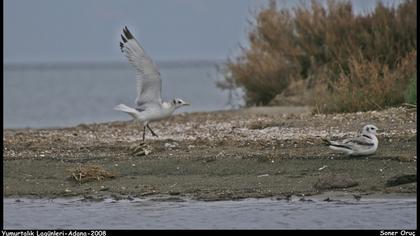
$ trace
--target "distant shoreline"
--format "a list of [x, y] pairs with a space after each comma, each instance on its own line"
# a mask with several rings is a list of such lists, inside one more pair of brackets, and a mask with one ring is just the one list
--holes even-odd
[[[82, 62], [24, 62], [20, 62], [4, 63], [4, 70], [39, 69], [64, 69], [79, 68], [93, 69], [97, 68], [110, 69], [114, 69], [119, 68], [123, 69], [133, 67], [124, 61], [122, 59], [121, 61], [99, 62], [92, 61]], [[187, 59], [189, 60], [162, 60], [155, 62], [159, 67], [166, 68], [170, 68], [189, 67], [193, 66], [204, 67], [212, 66], [221, 65], [225, 63], [225, 61], [221, 60], [199, 59], [195, 60]]]

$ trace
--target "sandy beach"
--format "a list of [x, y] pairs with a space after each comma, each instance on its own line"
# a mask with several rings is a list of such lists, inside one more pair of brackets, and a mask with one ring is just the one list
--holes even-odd
[[[141, 141], [142, 129], [132, 121], [126, 121], [95, 124], [83, 124], [69, 128], [3, 130], [4, 197], [69, 197], [80, 196], [89, 199], [149, 197], [172, 200], [187, 198], [202, 200], [223, 200], [256, 197], [274, 197], [282, 199], [292, 196], [323, 196], [327, 193], [332, 192], [358, 197], [370, 195], [407, 194], [414, 196], [416, 192], [416, 134], [416, 110], [402, 107], [376, 111], [341, 114], [312, 114], [309, 107], [257, 107], [237, 110], [202, 113], [183, 113], [150, 125], [160, 137], [152, 137], [148, 131], [145, 142]], [[341, 138], [355, 135], [367, 123], [375, 124], [380, 130], [378, 135], [379, 149], [374, 155], [366, 157], [348, 157], [335, 153], [322, 144], [321, 138]]]

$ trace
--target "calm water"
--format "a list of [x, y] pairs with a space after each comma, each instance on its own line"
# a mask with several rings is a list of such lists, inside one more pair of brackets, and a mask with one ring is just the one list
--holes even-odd
[[[49, 66], [6, 66], [4, 72], [4, 128], [42, 127], [54, 127], [73, 126], [82, 123], [95, 123], [119, 120], [131, 120], [130, 116], [112, 109], [121, 102], [132, 107], [137, 94], [136, 90], [135, 71], [128, 65], [117, 65], [82, 66], [74, 65]], [[198, 63], [196, 64], [185, 64], [161, 65], [160, 69], [163, 82], [162, 87], [163, 99], [168, 100], [178, 97], [190, 102], [191, 106], [182, 108], [176, 112], [208, 111], [225, 109], [229, 108], [228, 104], [228, 92], [218, 89], [215, 82], [221, 79], [221, 75], [217, 72], [216, 64], [208, 63]]]
[[4, 203], [4, 229], [89, 229], [93, 228], [108, 229], [416, 229], [416, 199], [363, 199], [359, 201], [352, 200], [333, 202], [315, 201], [309, 202], [276, 200], [268, 199], [250, 199], [238, 201], [227, 201], [205, 202], [200, 201], [168, 202], [136, 199], [132, 201], [124, 200], [120, 201], [106, 200], [102, 202], [88, 202], [75, 199], [57, 199], [53, 200], [39, 199], [19, 199], [5, 198]]

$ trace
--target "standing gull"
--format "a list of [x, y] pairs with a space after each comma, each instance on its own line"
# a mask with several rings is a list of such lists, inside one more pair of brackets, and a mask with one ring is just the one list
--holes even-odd
[[347, 156], [357, 156], [370, 155], [375, 153], [378, 147], [378, 140], [376, 136], [376, 133], [378, 129], [376, 126], [370, 124], [363, 127], [361, 135], [358, 137], [353, 138], [349, 138], [339, 141], [332, 141], [324, 139], [323, 140], [330, 149], [344, 153]]
[[151, 131], [152, 135], [158, 137], [149, 125], [150, 122], [167, 118], [178, 108], [189, 104], [178, 98], [173, 99], [171, 102], [163, 102], [161, 96], [161, 81], [160, 74], [157, 67], [149, 56], [145, 52], [138, 42], [127, 28], [125, 27], [121, 36], [122, 40], [120, 43], [121, 52], [128, 58], [129, 63], [135, 67], [137, 82], [137, 97], [135, 101], [135, 105], [134, 109], [123, 104], [118, 105], [114, 109], [128, 113], [130, 115], [136, 120], [143, 123], [143, 140], [145, 140], [146, 127]]

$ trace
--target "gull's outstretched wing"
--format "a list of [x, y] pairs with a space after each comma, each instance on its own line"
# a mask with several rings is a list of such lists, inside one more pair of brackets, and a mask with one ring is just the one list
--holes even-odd
[[141, 107], [148, 103], [162, 103], [161, 94], [161, 81], [160, 74], [157, 67], [149, 56], [145, 52], [144, 50], [128, 29], [129, 28], [125, 27], [121, 36], [122, 40], [120, 43], [121, 50], [128, 59], [130, 64], [134, 66], [136, 70], [137, 84], [137, 90], [138, 94], [136, 99], [136, 103], [137, 107]]

